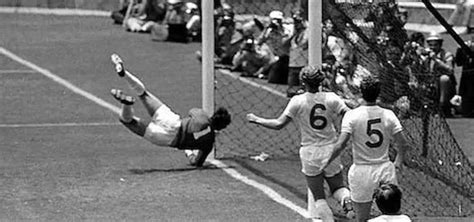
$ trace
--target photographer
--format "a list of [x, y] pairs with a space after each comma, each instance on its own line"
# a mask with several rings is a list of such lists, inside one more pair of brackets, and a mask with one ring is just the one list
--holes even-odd
[[423, 58], [422, 56], [424, 69], [429, 70], [429, 74], [433, 80], [436, 91], [436, 100], [435, 100], [438, 104], [442, 114], [446, 117], [453, 117], [452, 106], [450, 100], [456, 93], [456, 82], [454, 74], [454, 55], [442, 48], [443, 40], [438, 33], [431, 33], [426, 40], [428, 44], [428, 48], [429, 54]]
[[[459, 94], [457, 97], [461, 101], [459, 101], [461, 108], [461, 112], [463, 117], [473, 118], [474, 116], [474, 58], [473, 58], [463, 50], [459, 47], [456, 52], [455, 61], [456, 65], [462, 67], [462, 72], [460, 82], [459, 90]], [[466, 45], [470, 47], [472, 52], [474, 49], [474, 37], [472, 37], [471, 41], [466, 42]]]
[[294, 28], [293, 34], [289, 40], [290, 41], [289, 62], [288, 77], [288, 81], [287, 96], [291, 97], [297, 94], [303, 90], [303, 86], [301, 86], [299, 79], [299, 74], [302, 68], [308, 64], [308, 40], [307, 21], [303, 17], [304, 10], [300, 9], [293, 10], [292, 16]]
[[223, 4], [221, 9], [217, 15], [216, 22], [216, 34], [215, 49], [215, 53], [217, 57], [216, 62], [226, 65], [232, 65], [233, 56], [237, 53], [243, 40], [243, 34], [236, 29], [236, 25], [234, 21], [234, 14], [233, 10], [231, 6], [227, 4]]
[[[269, 14], [270, 20], [269, 24], [262, 33], [257, 42], [257, 44], [263, 48], [266, 47], [262, 45], [267, 45], [273, 55], [275, 55], [276, 61], [272, 63], [268, 71], [268, 75], [266, 75], [269, 83], [286, 84], [288, 79], [289, 53], [289, 34], [283, 26], [283, 22], [284, 16], [283, 12], [279, 11], [273, 11]], [[266, 73], [261, 73], [264, 75]]]
[[423, 72], [422, 63], [422, 56], [426, 56], [425, 57], [429, 54], [429, 50], [425, 50], [425, 39], [424, 35], [420, 32], [414, 32], [410, 37], [409, 41], [404, 45], [404, 49], [400, 62], [403, 66], [407, 66], [415, 73], [421, 73]]
[[342, 66], [338, 64], [334, 55], [330, 54], [323, 57], [322, 70], [326, 75], [326, 80], [322, 83], [323, 91], [333, 92], [340, 96], [348, 107], [353, 108], [357, 107], [360, 103], [355, 95], [357, 88], [353, 82], [352, 78]]
[[270, 56], [265, 54], [257, 49], [256, 51], [256, 46], [253, 38], [250, 37], [244, 40], [239, 51], [234, 55], [232, 63], [233, 63], [232, 71], [238, 71], [242, 72], [241, 76], [246, 77], [256, 77], [261, 69], [270, 63]]

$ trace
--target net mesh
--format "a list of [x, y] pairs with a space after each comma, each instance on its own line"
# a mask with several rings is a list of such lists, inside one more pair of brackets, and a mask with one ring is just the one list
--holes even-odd
[[[330, 65], [328, 80], [325, 90], [336, 92], [352, 106], [358, 106], [359, 92], [357, 86], [358, 79], [365, 75], [374, 75], [382, 81], [381, 104], [395, 111], [401, 121], [412, 149], [408, 153], [405, 163], [406, 167], [398, 176], [404, 192], [403, 212], [411, 216], [465, 216], [472, 215], [472, 199], [474, 195], [472, 166], [454, 138], [444, 117], [446, 115], [440, 107], [437, 91], [437, 79], [431, 69], [420, 62], [424, 47], [412, 48], [407, 31], [403, 29], [403, 13], [399, 11], [395, 1], [343, 1], [325, 0], [323, 4], [323, 19], [325, 26], [323, 48], [323, 62]], [[246, 113], [253, 112], [260, 116], [274, 118], [281, 114], [289, 100], [287, 93], [289, 88], [287, 83], [274, 84], [267, 78], [248, 77], [232, 69], [218, 69], [216, 73], [216, 105], [228, 107], [233, 115], [233, 123], [218, 137], [216, 154], [217, 158], [230, 158], [242, 161], [263, 152], [270, 154], [273, 161], [291, 161], [298, 162], [298, 152], [300, 137], [297, 127], [293, 122], [281, 130], [270, 130], [260, 126], [249, 125], [245, 118]], [[285, 15], [284, 26], [292, 28], [293, 20], [288, 19], [296, 7], [307, 8], [307, 1], [286, 0], [261, 0], [257, 1], [239, 0], [228, 0], [235, 13], [234, 20], [243, 24], [255, 18], [260, 19], [265, 26], [269, 25], [267, 17], [272, 10], [281, 10]], [[347, 149], [341, 155], [346, 171], [352, 163], [351, 149]], [[347, 88], [335, 81], [338, 75], [345, 77]], [[406, 57], [397, 64], [391, 56], [402, 55]], [[331, 64], [331, 54], [336, 58], [336, 64]], [[393, 148], [392, 154], [396, 152]]]

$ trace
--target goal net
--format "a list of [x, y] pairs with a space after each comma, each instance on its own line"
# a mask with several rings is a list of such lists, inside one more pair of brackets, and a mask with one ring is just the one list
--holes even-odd
[[[398, 8], [395, 1], [387, 0], [372, 1], [354, 0], [323, 0], [322, 14], [324, 26], [322, 48], [323, 63], [328, 65], [328, 83], [324, 86], [324, 90], [336, 92], [352, 107], [358, 106], [360, 95], [357, 82], [365, 75], [374, 75], [382, 81], [381, 105], [391, 109], [397, 114], [403, 125], [411, 147], [405, 162], [406, 168], [397, 175], [404, 193], [403, 212], [411, 216], [465, 216], [472, 215], [472, 200], [474, 193], [472, 166], [454, 138], [446, 121], [444, 110], [440, 109], [437, 81], [429, 67], [414, 65], [427, 49], [415, 43], [415, 39], [409, 39], [412, 35], [403, 28], [405, 13]], [[298, 156], [300, 137], [297, 127], [293, 122], [281, 130], [271, 130], [247, 123], [245, 115], [252, 112], [260, 116], [275, 118], [282, 112], [289, 100], [288, 93], [288, 82], [273, 83], [271, 74], [265, 76], [258, 73], [243, 74], [242, 70], [228, 64], [218, 64], [224, 69], [215, 69], [215, 105], [228, 107], [233, 115], [232, 124], [218, 136], [216, 147], [216, 158], [229, 158], [251, 166], [250, 156], [266, 153], [270, 155], [272, 161], [292, 162], [298, 167]], [[243, 35], [260, 31], [255, 25], [255, 18], [267, 28], [271, 23], [268, 17], [271, 11], [278, 10], [284, 13], [283, 26], [291, 31], [294, 26], [291, 16], [295, 8], [301, 8], [307, 13], [308, 2], [303, 0], [226, 0], [232, 7], [236, 31]], [[341, 157], [346, 171], [352, 163], [350, 149], [346, 149]], [[337, 81], [336, 75], [342, 77], [342, 81]], [[397, 153], [393, 148], [391, 154]]]

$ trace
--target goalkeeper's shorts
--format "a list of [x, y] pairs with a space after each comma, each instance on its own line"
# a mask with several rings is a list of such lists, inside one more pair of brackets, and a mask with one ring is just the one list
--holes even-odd
[[170, 108], [163, 104], [156, 110], [153, 116], [151, 121], [147, 127], [145, 133], [144, 138], [152, 143], [156, 145], [163, 146], [169, 146], [175, 138], [178, 133], [181, 123], [180, 117], [169, 109]]
[[341, 172], [343, 168], [339, 157], [333, 160], [327, 167], [323, 169], [325, 167], [333, 152], [334, 147], [334, 143], [321, 146], [305, 146], [301, 147], [299, 152], [302, 166], [302, 171], [305, 175], [310, 176], [315, 176], [324, 173], [324, 177], [331, 177]]
[[348, 173], [348, 177], [349, 187], [351, 191], [351, 199], [355, 202], [363, 203], [372, 201], [373, 197], [374, 190], [379, 186], [381, 182], [397, 184], [396, 171], [395, 167], [393, 163], [389, 161], [377, 164], [365, 165], [357, 165], [353, 164], [350, 168]]

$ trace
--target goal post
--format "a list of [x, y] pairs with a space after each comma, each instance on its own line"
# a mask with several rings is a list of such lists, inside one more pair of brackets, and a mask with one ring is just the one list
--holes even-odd
[[214, 110], [214, 49], [214, 20], [213, 16], [214, 4], [214, 0], [205, 0], [201, 2], [202, 16], [202, 106], [204, 110], [210, 114], [212, 114]]
[[[214, 47], [215, 49], [214, 42], [214, 0], [201, 0], [202, 22], [201, 20], [202, 28], [202, 93], [202, 107], [210, 116], [214, 111]], [[214, 159], [215, 153], [214, 149], [208, 156], [208, 160]]]
[[322, 1], [308, 1], [308, 8], [309, 32], [309, 37], [308, 44], [309, 42], [308, 55], [308, 61], [309, 65], [314, 66], [319, 66], [322, 62]]

